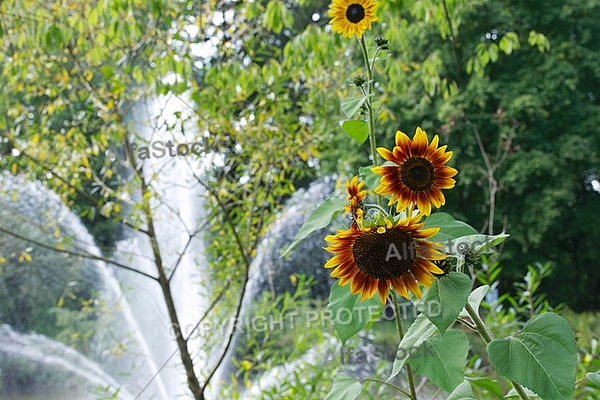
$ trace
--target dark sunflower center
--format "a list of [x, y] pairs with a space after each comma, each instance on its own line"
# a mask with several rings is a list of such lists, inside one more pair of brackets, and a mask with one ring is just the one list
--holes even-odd
[[379, 279], [390, 279], [401, 276], [408, 272], [413, 265], [416, 254], [416, 242], [405, 232], [400, 228], [391, 228], [384, 233], [370, 232], [366, 232], [357, 237], [354, 241], [352, 251], [355, 263], [361, 271], [372, 277]]
[[358, 4], [352, 4], [347, 8], [346, 13], [346, 17], [349, 21], [353, 23], [357, 23], [361, 21], [365, 16], [365, 11], [362, 5]]
[[411, 157], [403, 163], [400, 169], [400, 174], [402, 182], [410, 189], [414, 191], [424, 191], [429, 189], [433, 185], [434, 179], [434, 168], [430, 161], [422, 157]]

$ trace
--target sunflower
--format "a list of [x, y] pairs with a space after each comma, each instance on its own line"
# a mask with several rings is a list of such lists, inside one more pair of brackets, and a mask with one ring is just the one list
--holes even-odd
[[459, 172], [455, 169], [444, 165], [451, 159], [453, 152], [445, 151], [447, 146], [438, 147], [439, 138], [436, 134], [430, 144], [426, 134], [419, 126], [412, 140], [403, 132], [397, 131], [395, 139], [396, 145], [391, 152], [384, 148], [377, 148], [378, 153], [386, 160], [390, 161], [396, 165], [385, 165], [371, 168], [373, 172], [382, 176], [379, 186], [375, 188], [375, 192], [382, 195], [392, 194], [389, 205], [397, 203], [397, 212], [413, 204], [416, 204], [421, 213], [430, 216], [432, 203], [436, 209], [445, 204], [445, 198], [440, 189], [449, 189], [454, 187], [456, 181], [451, 178]]
[[353, 223], [349, 230], [340, 230], [334, 235], [329, 235], [324, 238], [330, 244], [324, 249], [335, 255], [324, 264], [326, 268], [335, 268], [330, 275], [339, 279], [339, 284], [343, 286], [350, 283], [350, 289], [353, 294], [361, 293], [361, 302], [378, 292], [382, 303], [385, 303], [387, 295], [392, 286], [399, 294], [408, 299], [408, 290], [420, 299], [421, 293], [416, 281], [429, 288], [434, 278], [433, 273], [442, 275], [443, 271], [433, 264], [432, 260], [440, 260], [446, 257], [440, 250], [441, 245], [425, 240], [438, 232], [439, 228], [423, 229], [424, 222], [420, 222], [422, 214], [409, 212], [413, 216], [401, 219], [394, 223], [387, 219], [384, 226], [361, 227]]
[[363, 217], [364, 211], [363, 213], [362, 204], [366, 196], [366, 190], [361, 190], [365, 183], [364, 181], [359, 183], [358, 180], [358, 176], [354, 176], [350, 182], [346, 181], [346, 185], [348, 205], [344, 206], [345, 211], [352, 214], [354, 222], [360, 221]]
[[360, 39], [366, 30], [371, 28], [371, 22], [377, 21], [375, 10], [379, 3], [369, 0], [333, 0], [329, 7], [328, 15], [334, 19], [331, 20], [332, 30], [341, 34], [345, 37], [350, 37], [355, 35]]

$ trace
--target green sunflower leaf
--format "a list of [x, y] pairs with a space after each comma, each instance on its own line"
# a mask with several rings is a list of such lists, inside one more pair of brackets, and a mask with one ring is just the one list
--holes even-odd
[[[410, 349], [414, 347], [418, 347], [436, 332], [437, 332], [437, 328], [432, 323], [425, 315], [419, 314], [418, 316], [408, 329], [400, 343], [398, 349]], [[395, 377], [402, 369], [409, 357], [404, 357], [402, 358], [396, 358], [393, 364], [393, 369], [388, 381]]]
[[346, 200], [340, 197], [341, 198], [334, 198], [326, 200], [316, 208], [302, 226], [291, 243], [282, 253], [281, 257], [284, 257], [292, 251], [298, 244], [312, 233], [329, 225], [334, 218], [341, 212], [342, 212], [346, 204]]
[[439, 227], [440, 231], [432, 238], [429, 240], [439, 242], [446, 241], [465, 236], [477, 234], [477, 231], [469, 225], [461, 221], [454, 219], [451, 215], [444, 212], [437, 212], [427, 217], [425, 224], [425, 228], [430, 228]]
[[[514, 387], [503, 397], [503, 398], [507, 400], [513, 399], [518, 400], [516, 399], [521, 399], [521, 397]], [[529, 399], [530, 400], [541, 400], [539, 396], [537, 395], [532, 391], [526, 388], [523, 388]]]
[[354, 378], [342, 373], [335, 375], [333, 385], [330, 391], [326, 396], [324, 400], [352, 400], [357, 399], [360, 395], [362, 388], [362, 384]]
[[600, 385], [600, 371], [597, 372], [589, 373], [586, 374], [587, 379], [591, 382], [597, 385]]
[[545, 400], [559, 400], [573, 398], [576, 367], [576, 344], [574, 335], [567, 321], [555, 313], [549, 312], [537, 316], [527, 322], [521, 331], [511, 337], [491, 341], [486, 348], [491, 362], [494, 367], [501, 375], [522, 385], [532, 390]]
[[497, 398], [502, 399], [504, 398], [504, 394], [500, 388], [498, 381], [489, 378], [477, 377], [466, 377], [471, 383], [488, 392], [497, 396]]
[[361, 303], [360, 294], [352, 294], [350, 290], [350, 285], [341, 286], [337, 283], [332, 285], [329, 300], [328, 309], [332, 312], [331, 317], [338, 335], [343, 344], [367, 325], [375, 315], [379, 315], [382, 305], [378, 295], [377, 294]]
[[361, 144], [363, 144], [367, 140], [369, 135], [368, 130], [367, 123], [362, 120], [345, 120], [342, 125], [342, 129], [352, 138]]
[[[479, 309], [480, 305], [483, 300], [489, 289], [489, 285], [482, 285], [471, 292], [468, 297], [468, 302], [475, 312], [479, 315]], [[464, 308], [459, 315], [462, 317], [466, 317], [470, 315], [468, 313]]]
[[465, 305], [469, 296], [472, 283], [468, 276], [460, 272], [452, 272], [440, 278], [434, 280], [431, 286], [425, 295], [422, 301], [418, 303], [418, 308], [438, 329], [443, 334], [446, 330], [454, 321]]
[[448, 400], [478, 400], [474, 396], [471, 386], [469, 382], [465, 380], [452, 391], [447, 399]]
[[432, 382], [447, 392], [451, 392], [464, 381], [464, 373], [467, 355], [469, 350], [469, 342], [465, 334], [457, 330], [450, 330], [441, 336], [436, 335], [428, 339], [410, 359], [409, 363], [414, 368], [417, 373], [426, 377]]
[[346, 116], [348, 118], [352, 118], [357, 111], [362, 107], [367, 98], [368, 97], [364, 96], [360, 97], [352, 97], [345, 99], [340, 100], [340, 106], [342, 111]]
[[501, 233], [497, 235], [492, 235], [476, 234], [458, 237], [453, 239], [449, 239], [445, 244], [447, 245], [447, 255], [464, 255], [467, 250], [477, 253], [483, 253], [488, 254], [497, 252], [495, 247], [505, 241], [510, 235], [505, 233]]

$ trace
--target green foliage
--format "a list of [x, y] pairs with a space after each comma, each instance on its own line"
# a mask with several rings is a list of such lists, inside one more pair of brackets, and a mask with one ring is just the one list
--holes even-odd
[[351, 97], [341, 100], [340, 105], [341, 107], [341, 111], [345, 114], [347, 118], [352, 118], [361, 108], [364, 104], [367, 99], [366, 95], [359, 97]]
[[[435, 280], [427, 291], [423, 299], [421, 310], [438, 329], [442, 335], [446, 330], [454, 321], [467, 302], [471, 288], [471, 281], [468, 276], [460, 272], [450, 272], [449, 274], [440, 278]], [[434, 302], [440, 306], [432, 308], [425, 306]], [[427, 314], [434, 313], [431, 315]]]
[[343, 344], [367, 325], [374, 317], [378, 315], [381, 308], [381, 302], [378, 296], [374, 296], [361, 302], [360, 298], [360, 294], [352, 294], [350, 290], [350, 285], [341, 286], [337, 284], [332, 285], [328, 308], [332, 312], [335, 328], [339, 338]]
[[[261, 399], [291, 398], [295, 395], [305, 398], [317, 398], [321, 393], [323, 397], [333, 377], [334, 363], [323, 363], [322, 359], [304, 361], [302, 357], [309, 351], [313, 351], [320, 346], [328, 346], [327, 339], [333, 333], [331, 326], [323, 321], [308, 320], [310, 314], [319, 314], [322, 306], [309, 297], [311, 281], [302, 276], [297, 276], [295, 291], [274, 297], [268, 292], [264, 293], [252, 306], [245, 318], [249, 323], [243, 328], [244, 334], [239, 337], [233, 359], [237, 371], [232, 376], [233, 384], [221, 392], [222, 398], [238, 398], [242, 385], [248, 388], [254, 384], [254, 380], [260, 380], [261, 376], [276, 368], [287, 368], [286, 372], [282, 371], [283, 378], [278, 385], [263, 387], [260, 395]], [[294, 364], [293, 368], [289, 368], [289, 364]]]
[[[223, 159], [200, 178], [210, 198], [207, 222], [212, 286], [227, 289], [216, 315], [234, 315], [248, 280], [249, 261], [256, 255], [257, 244], [283, 199], [313, 175], [354, 171], [369, 160], [355, 151], [366, 141], [365, 126], [353, 120], [371, 98], [348, 96], [355, 71], [352, 59], [362, 62], [356, 41], [345, 41], [325, 30], [327, 5], [316, 1], [192, 2], [151, 1], [73, 2], [67, 7], [25, 0], [0, 4], [1, 71], [0, 78], [0, 168], [43, 181], [95, 227], [108, 220], [97, 232], [111, 231], [122, 218], [121, 209], [132, 207], [127, 223], [139, 229], [145, 222], [140, 204], [128, 200], [140, 186], [139, 177], [132, 178], [108, 154], [108, 146], [122, 144], [130, 133], [123, 117], [130, 105], [146, 93], [190, 93], [191, 105], [198, 118], [196, 137], [206, 138], [206, 154], [217, 154]], [[488, 232], [495, 246], [506, 238], [498, 229], [510, 231], [513, 239], [505, 244], [502, 261], [510, 261], [498, 286], [499, 267], [485, 258], [474, 274], [491, 289], [514, 290], [479, 312], [496, 336], [516, 335], [492, 342], [490, 357], [501, 373], [553, 398], [551, 382], [562, 397], [572, 395], [573, 345], [568, 327], [547, 312], [522, 326], [528, 318], [551, 309], [550, 304], [566, 300], [576, 309], [597, 307], [599, 274], [592, 266], [600, 256], [596, 243], [600, 235], [598, 194], [586, 188], [585, 180], [598, 172], [600, 138], [593, 134], [599, 125], [600, 71], [598, 57], [597, 2], [553, 1], [541, 8], [536, 2], [426, 1], [381, 2], [378, 15], [395, 22], [384, 26], [390, 49], [375, 66], [377, 140], [391, 141], [396, 130], [418, 125], [435, 134], [454, 151], [453, 164], [460, 170], [455, 191], [447, 193], [447, 213], [436, 213], [426, 219], [426, 227], [442, 227], [433, 241], [464, 239], [471, 243], [480, 238], [472, 225]], [[448, 328], [457, 314], [470, 327], [465, 311], [459, 314], [467, 301], [477, 313], [487, 286], [469, 293], [466, 275], [454, 274], [436, 281], [425, 297], [442, 300], [445, 313], [440, 317], [420, 315], [399, 344], [404, 348], [435, 340], [455, 372], [436, 370], [445, 366], [409, 362], [447, 392], [457, 387], [449, 398], [481, 398], [482, 393], [502, 396], [508, 390], [503, 379], [469, 379], [473, 387], [457, 378], [458, 359], [464, 360], [464, 343], [452, 329], [440, 338], [431, 336]], [[296, 358], [319, 333], [264, 333], [247, 341], [249, 351], [238, 361], [246, 384], [261, 371], [284, 363], [283, 348], [296, 348]], [[281, 389], [263, 393], [265, 398], [323, 398], [333, 372], [312, 365], [282, 382]], [[543, 376], [537, 373], [556, 360], [533, 346], [538, 334], [549, 326], [556, 329], [570, 368]], [[333, 200], [316, 210], [295, 240], [329, 224], [344, 205]], [[358, 398], [363, 384], [345, 375], [337, 375], [328, 398]], [[303, 296], [261, 299], [258, 307], [271, 315], [290, 309]], [[353, 308], [359, 304], [346, 288], [332, 288], [332, 302]], [[586, 346], [578, 376], [597, 370], [592, 348]], [[66, 326], [79, 320], [62, 308], [50, 314]], [[343, 342], [365, 326], [335, 327]], [[512, 285], [535, 260], [550, 261], [547, 267], [529, 267], [524, 283]], [[376, 176], [363, 168], [361, 172], [371, 190], [377, 186]], [[508, 364], [501, 350], [514, 349], [519, 365]], [[143, 190], [142, 203], [157, 199], [151, 185]], [[195, 59], [191, 50], [200, 46], [210, 47], [209, 54]], [[406, 362], [395, 360], [391, 377], [398, 375]], [[0, 275], [6, 274], [6, 258], [13, 256], [1, 253]], [[558, 345], [545, 334], [540, 343], [549, 348]], [[159, 78], [176, 74], [173, 84], [162, 83]], [[488, 368], [484, 353], [473, 364]], [[523, 356], [522, 349], [530, 350], [537, 360]], [[526, 370], [522, 364], [529, 360], [538, 366]], [[197, 28], [197, 34], [188, 33], [189, 24]], [[313, 377], [307, 385], [303, 372]], [[210, 17], [222, 13], [222, 22]]]
[[[469, 294], [468, 299], [468, 303], [475, 312], [479, 315], [479, 308], [483, 300], [489, 289], [489, 285], [484, 285], [475, 289]], [[458, 314], [462, 317], [469, 316], [465, 309]]]
[[448, 392], [451, 392], [463, 383], [464, 376], [465, 362], [469, 349], [469, 342], [465, 334], [457, 330], [449, 330], [441, 335], [435, 335], [429, 338], [425, 343], [432, 347], [431, 351], [434, 355], [434, 359], [424, 354], [424, 347], [422, 347], [410, 358], [410, 363], [417, 373], [427, 377], [433, 383]]
[[596, 372], [594, 373], [590, 373], [586, 374], [587, 379], [594, 384], [600, 386], [600, 372]]
[[[90, 350], [90, 338], [93, 333], [93, 327], [102, 311], [93, 282], [98, 281], [98, 276], [88, 263], [83, 260], [72, 257], [68, 258], [49, 252], [38, 251], [28, 260], [19, 256], [22, 250], [31, 249], [27, 243], [3, 235], [0, 239], [0, 249], [8, 255], [6, 261], [0, 264], [0, 321], [22, 331], [34, 331], [62, 341], [72, 346], [85, 354]], [[39, 239], [44, 235], [38, 232], [33, 234], [31, 225], [21, 230]], [[0, 211], [0, 223], [4, 226], [10, 226], [9, 220], [4, 213]]]
[[436, 227], [441, 229], [431, 240], [434, 241], [442, 242], [477, 233], [476, 230], [464, 222], [457, 220], [449, 214], [444, 212], [436, 212], [427, 218], [425, 222], [425, 228]]
[[[119, 163], [107, 156], [109, 143], [120, 146], [128, 132], [123, 117], [131, 103], [145, 92], [139, 84], [154, 88], [161, 85], [156, 77], [175, 64], [176, 50], [166, 46], [173, 15], [182, 12], [172, 3], [166, 0], [158, 7], [155, 2], [136, 1], [132, 2], [118, 1], [109, 3], [74, 1], [67, 7], [31, 0], [2, 1], [0, 12], [11, 34], [0, 36], [0, 42], [4, 50], [0, 56], [0, 88], [3, 101], [0, 107], [0, 126], [1, 148], [0, 169], [27, 174], [30, 178], [45, 181], [72, 209], [83, 217], [85, 222], [104, 244], [112, 244], [116, 237], [105, 230], [115, 231], [117, 227], [113, 217], [119, 217], [125, 199], [123, 192], [130, 188]], [[185, 80], [190, 68], [177, 68]], [[20, 151], [11, 153], [13, 147]]]
[[342, 125], [343, 130], [352, 138], [356, 140], [358, 143], [363, 144], [367, 140], [369, 135], [368, 133], [367, 122], [360, 120], [346, 120]]
[[465, 380], [455, 388], [449, 396], [447, 400], [477, 400], [473, 396], [473, 392], [471, 386], [467, 380]]
[[507, 339], [496, 339], [488, 344], [488, 352], [491, 362], [499, 373], [508, 378], [528, 387], [545, 399], [561, 399], [573, 397], [576, 365], [576, 352], [575, 339], [572, 331], [566, 320], [556, 314], [549, 312], [534, 317], [527, 323], [521, 331]]
[[343, 211], [346, 202], [345, 199], [333, 198], [325, 201], [318, 206], [304, 223], [289, 246], [282, 252], [282, 257], [286, 256], [289, 252], [295, 248], [297, 244], [306, 238], [312, 233], [329, 225], [336, 216]]
[[362, 385], [354, 378], [342, 373], [337, 375], [336, 374], [331, 390], [324, 399], [327, 400], [353, 400], [359, 398], [361, 393]]
[[[554, 303], [566, 302], [577, 309], [598, 307], [598, 271], [590, 268], [600, 256], [596, 243], [600, 237], [598, 195], [585, 183], [587, 175], [598, 173], [600, 136], [592, 134], [600, 124], [598, 108], [600, 96], [599, 39], [593, 16], [598, 13], [598, 4], [591, 1], [552, 2], [552, 6], [541, 7], [531, 2], [515, 4], [504, 1], [446, 1], [452, 28], [448, 24], [442, 2], [412, 1], [380, 4], [380, 15], [398, 22], [384, 27], [390, 50], [384, 62], [376, 64], [375, 74], [380, 100], [377, 104], [378, 141], [391, 140], [395, 131], [420, 125], [430, 133], [437, 132], [455, 153], [452, 161], [459, 171], [456, 189], [448, 193], [445, 211], [466, 221], [480, 231], [495, 234], [501, 230], [513, 232], [513, 240], [504, 246], [502, 258], [507, 264], [501, 284], [502, 291], [509, 290], [527, 264], [550, 261], [557, 267], [542, 288]], [[356, 66], [361, 60], [355, 42], [341, 42]], [[346, 69], [347, 78], [356, 73], [351, 67]], [[481, 140], [482, 148], [477, 144], [476, 131]], [[488, 171], [486, 156], [492, 168]], [[571, 296], [573, 289], [580, 295]], [[333, 145], [331, 152], [339, 153]]]
[[[419, 314], [415, 321], [409, 327], [401, 341], [398, 347], [404, 349], [409, 349], [412, 347], [418, 347], [430, 337], [436, 333], [437, 329], [429, 319], [423, 314]], [[410, 357], [406, 357], [404, 358], [399, 358], [394, 361], [392, 372], [388, 380], [390, 380], [400, 373], [400, 372]]]

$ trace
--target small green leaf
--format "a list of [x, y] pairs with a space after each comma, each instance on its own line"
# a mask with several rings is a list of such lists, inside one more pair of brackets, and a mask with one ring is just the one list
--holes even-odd
[[438, 212], [426, 218], [425, 228], [439, 227], [440, 231], [430, 240], [439, 242], [450, 240], [460, 237], [476, 234], [478, 233], [476, 230], [464, 222], [454, 219], [451, 215], [444, 212]]
[[379, 296], [376, 295], [369, 299], [367, 299], [363, 302], [360, 301], [360, 294], [352, 294], [350, 290], [350, 285], [341, 286], [336, 283], [331, 287], [328, 308], [332, 313], [331, 317], [339, 337], [343, 344], [350, 338], [360, 331], [374, 316], [379, 314], [382, 306]]
[[[489, 285], [484, 285], [475, 289], [469, 294], [468, 301], [469, 304], [479, 316], [479, 308], [482, 301], [487, 293], [489, 289]], [[459, 315], [462, 317], [470, 316], [464, 308]]]
[[265, 17], [263, 21], [263, 26], [270, 29], [276, 33], [280, 33], [283, 28], [283, 22], [282, 17], [281, 7], [286, 7], [279, 1], [275, 0], [271, 0], [267, 5], [265, 13]]
[[348, 117], [346, 118], [352, 118], [354, 115], [360, 108], [363, 105], [367, 98], [365, 95], [361, 97], [353, 97], [341, 100], [340, 104], [342, 112]]
[[470, 377], [466, 377], [471, 383], [488, 392], [495, 395], [500, 399], [504, 399], [504, 395], [500, 387], [498, 381], [488, 378]]
[[[465, 334], [457, 330], [450, 330], [441, 336], [437, 335], [428, 339], [411, 358], [409, 362], [417, 373], [427, 377], [435, 384], [447, 392], [451, 392], [464, 381], [464, 372], [466, 363], [466, 359], [469, 349], [469, 342]], [[433, 361], [431, 355], [436, 358]], [[428, 356], [427, 352], [432, 354]]]
[[489, 57], [492, 62], [496, 62], [498, 58], [498, 46], [494, 43], [492, 43], [488, 48]]
[[448, 400], [478, 400], [474, 397], [471, 386], [469, 382], [465, 380], [452, 391], [447, 399]]
[[[517, 391], [513, 388], [506, 394], [507, 395], [502, 397], [505, 399], [521, 399], [521, 397]], [[530, 390], [526, 388], [523, 388], [529, 399], [530, 400], [540, 400], [540, 397]]]
[[[408, 329], [405, 334], [398, 347], [404, 349], [409, 349], [412, 347], [418, 347], [436, 332], [438, 331], [434, 324], [424, 315], [420, 313], [418, 316]], [[388, 381], [395, 377], [402, 369], [409, 357], [404, 357], [402, 358], [396, 358], [393, 365], [392, 373], [388, 379]]]
[[339, 198], [327, 199], [317, 207], [302, 226], [289, 246], [284, 251], [280, 257], [284, 257], [295, 248], [298, 244], [312, 233], [329, 225], [334, 218], [342, 211], [346, 203], [345, 199]]
[[549, 312], [537, 316], [526, 323], [523, 329], [514, 336], [502, 339], [496, 339], [488, 344], [487, 351], [491, 362], [498, 372], [505, 377], [529, 388], [546, 400], [559, 400], [573, 398], [576, 367], [576, 344], [574, 335], [569, 325], [565, 319], [554, 313]]
[[368, 131], [367, 122], [360, 120], [348, 120], [343, 122], [342, 127], [345, 132], [352, 138], [361, 144], [363, 144], [367, 140], [369, 135]]
[[487, 254], [496, 253], [497, 251], [495, 247], [502, 243], [502, 242], [511, 235], [504, 233], [496, 235], [492, 235], [476, 234], [458, 237], [446, 243], [448, 248], [448, 254], [453, 254], [455, 255], [460, 254], [464, 255], [467, 250], [477, 253], [482, 253]]
[[357, 399], [360, 395], [362, 388], [362, 384], [355, 379], [345, 374], [341, 373], [335, 376], [334, 380], [333, 385], [330, 391], [326, 396], [324, 400], [352, 400]]
[[285, 28], [293, 28], [294, 22], [294, 17], [292, 13], [286, 6], [283, 2], [280, 5], [280, 10], [282, 17], [283, 24]]
[[537, 37], [538, 33], [534, 30], [533, 30], [529, 32], [528, 43], [530, 46], [534, 46], [536, 45], [538, 40]]
[[57, 25], [53, 23], [46, 32], [45, 38], [45, 42], [47, 46], [54, 50], [58, 49], [62, 47], [63, 37], [62, 31], [60, 29]]
[[502, 37], [499, 42], [499, 49], [503, 51], [505, 54], [509, 55], [512, 51], [512, 45], [510, 41], [505, 37]]
[[[438, 329], [443, 334], [446, 330], [454, 321], [465, 305], [469, 296], [471, 289], [471, 281], [468, 276], [460, 272], [452, 272], [444, 276], [434, 280], [431, 286], [425, 295], [422, 302], [420, 302], [418, 308]], [[436, 307], [431, 307], [431, 304], [436, 304]]]
[[600, 371], [596, 371], [598, 372], [587, 373], [586, 376], [590, 382], [591, 382], [597, 385], [600, 385]]

